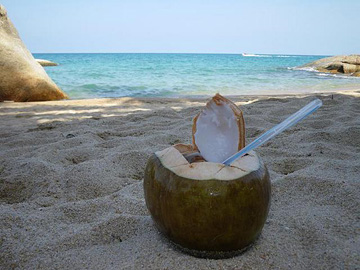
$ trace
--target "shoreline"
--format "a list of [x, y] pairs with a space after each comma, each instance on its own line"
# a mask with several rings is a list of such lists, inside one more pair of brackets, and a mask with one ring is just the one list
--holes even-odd
[[[127, 99], [150, 100], [158, 100], [179, 101], [183, 99], [194, 100], [201, 100], [208, 99], [214, 95], [187, 95], [189, 96], [183, 95], [185, 96], [169, 97], [163, 97], [165, 96], [157, 97], [149, 97], [131, 96], [113, 97], [91, 98], [78, 98], [80, 99], [73, 98], [51, 101], [38, 101], [22, 102], [6, 101], [0, 102], [0, 109], [2, 104], [11, 104], [15, 103], [22, 104], [35, 104], [58, 103], [69, 102], [67, 103], [74, 102], [101, 101], [117, 100], [122, 99]], [[315, 95], [323, 96], [339, 94], [350, 95], [356, 96], [360, 95], [360, 88], [355, 88], [330, 91], [322, 92], [324, 91], [316, 92], [308, 92], [281, 94], [274, 94], [246, 95], [223, 95], [229, 98], [234, 98], [238, 99], [245, 98], [259, 98], [263, 99], [280, 97], [282, 98], [301, 97], [305, 97]]]

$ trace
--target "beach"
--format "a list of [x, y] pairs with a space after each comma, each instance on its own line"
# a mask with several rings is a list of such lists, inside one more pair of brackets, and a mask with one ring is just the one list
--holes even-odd
[[154, 152], [178, 143], [191, 143], [192, 119], [205, 104], [206, 98], [129, 98], [76, 100], [21, 103], [5, 102], [0, 104], [0, 175], [0, 269], [356, 269], [360, 263], [359, 221], [360, 193], [359, 184], [360, 166], [360, 90], [345, 93], [281, 96], [239, 96], [230, 98], [244, 111], [248, 143], [318, 96], [325, 104], [316, 113], [257, 149], [269, 169], [272, 186], [271, 208], [261, 235], [251, 248], [241, 255], [227, 259], [215, 260], [192, 257], [173, 247], [155, 228], [145, 204], [143, 192], [143, 174], [148, 157]]

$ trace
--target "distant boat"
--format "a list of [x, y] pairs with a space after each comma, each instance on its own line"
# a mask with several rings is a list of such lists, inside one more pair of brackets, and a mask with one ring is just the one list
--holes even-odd
[[242, 56], [247, 57], [251, 56], [250, 57], [258, 56], [258, 55], [246, 53], [242, 53]]

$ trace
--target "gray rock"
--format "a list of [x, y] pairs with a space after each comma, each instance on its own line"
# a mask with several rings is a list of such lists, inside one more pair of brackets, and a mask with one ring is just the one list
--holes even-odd
[[16, 29], [8, 17], [6, 10], [1, 4], [0, 7], [0, 101], [10, 100], [15, 101], [40, 101], [64, 99], [68, 97], [51, 79], [47, 74], [42, 66], [36, 62], [34, 58], [22, 41]]
[[339, 73], [348, 74], [354, 76], [359, 76], [360, 78], [360, 55], [341, 55], [339, 56], [328, 57], [326, 58], [320, 59], [302, 66], [300, 67], [309, 67], [313, 68], [318, 71], [322, 72], [331, 73]]
[[37, 63], [38, 63], [42, 66], [58, 66], [58, 64], [48, 60], [42, 59], [35, 59]]

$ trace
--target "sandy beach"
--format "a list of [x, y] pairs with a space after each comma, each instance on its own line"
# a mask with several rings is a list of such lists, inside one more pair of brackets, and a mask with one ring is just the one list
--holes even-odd
[[[256, 150], [269, 168], [272, 185], [272, 197], [269, 215], [260, 237], [250, 249], [241, 255], [229, 259], [215, 260], [196, 258], [177, 250], [156, 230], [146, 208], [143, 193], [143, 177], [145, 165], [150, 154], [177, 143], [191, 143], [192, 118], [200, 111], [206, 99], [129, 98], [76, 100], [45, 102], [17, 103], [10, 102], [0, 103], [0, 240], [0, 269], [357, 269], [360, 264], [360, 183], [360, 91], [333, 94], [316, 94], [324, 103], [323, 107], [313, 115]], [[248, 143], [312, 100], [315, 95], [289, 96], [248, 96], [231, 98], [244, 111]]]

